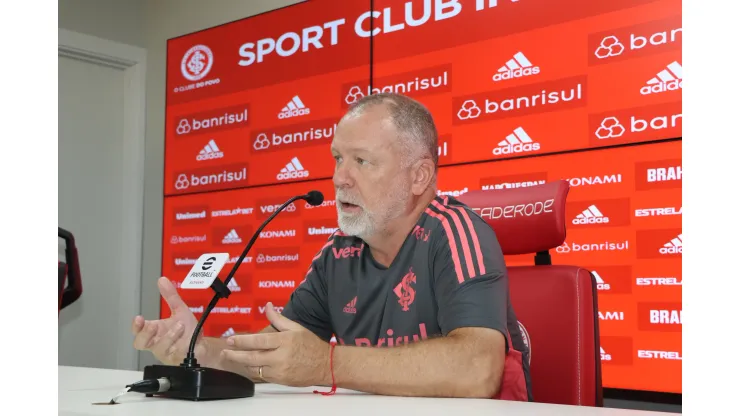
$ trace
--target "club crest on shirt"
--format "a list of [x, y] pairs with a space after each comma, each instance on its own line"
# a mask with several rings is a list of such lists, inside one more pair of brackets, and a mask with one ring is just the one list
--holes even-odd
[[416, 284], [416, 276], [411, 267], [408, 273], [404, 275], [401, 282], [394, 288], [394, 292], [399, 298], [398, 302], [401, 306], [403, 311], [408, 311], [410, 306], [413, 302], [415, 298], [415, 290], [411, 286], [412, 283]]

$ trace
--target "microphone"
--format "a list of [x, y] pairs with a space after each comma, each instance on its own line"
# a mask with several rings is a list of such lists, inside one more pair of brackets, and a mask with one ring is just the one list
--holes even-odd
[[159, 380], [166, 379], [169, 383], [168, 388], [146, 392], [146, 397], [158, 396], [196, 401], [207, 400], [217, 400], [252, 397], [255, 389], [254, 383], [249, 379], [236, 373], [212, 368], [201, 367], [196, 360], [194, 352], [197, 340], [204, 323], [220, 298], [228, 298], [231, 292], [227, 285], [233, 277], [236, 271], [266, 225], [285, 208], [295, 201], [301, 199], [313, 206], [317, 206], [323, 203], [324, 197], [320, 191], [312, 190], [306, 194], [292, 197], [284, 203], [267, 218], [254, 233], [240, 256], [223, 282], [216, 276], [210, 286], [215, 292], [214, 296], [204, 311], [193, 333], [187, 354], [180, 366], [160, 365], [145, 366], [143, 380]]

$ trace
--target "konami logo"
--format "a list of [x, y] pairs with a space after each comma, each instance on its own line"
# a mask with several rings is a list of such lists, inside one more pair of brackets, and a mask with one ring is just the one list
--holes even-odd
[[571, 223], [579, 228], [594, 227], [605, 227], [626, 226], [630, 225], [631, 220], [630, 209], [631, 202], [629, 198], [617, 198], [613, 199], [608, 199], [584, 201], [570, 202], [566, 204], [566, 216], [571, 219]]
[[587, 176], [571, 178], [565, 179], [570, 183], [571, 187], [612, 184], [621, 183], [622, 181], [622, 173], [617, 173], [619, 174], [615, 174], [592, 176]]
[[603, 312], [599, 311], [598, 313], [599, 317], [600, 320], [615, 321], [623, 321], [624, 319], [624, 312], [620, 311], [611, 311]]
[[668, 18], [615, 29], [590, 35], [588, 41], [590, 53], [589, 58], [589, 65], [594, 65], [658, 54], [673, 50], [680, 50], [682, 41], [682, 21], [680, 16]]
[[675, 332], [680, 332], [682, 329], [682, 307], [681, 303], [671, 302], [648, 302], [643, 303], [638, 303], [637, 307], [638, 311], [638, 329], [642, 331]]
[[295, 288], [296, 284], [295, 281], [289, 280], [271, 281], [273, 280], [260, 280], [258, 283], [258, 289], [290, 289]]
[[668, 159], [662, 160], [636, 163], [635, 168], [635, 189], [641, 191], [659, 189], [682, 188], [682, 159]]
[[260, 238], [270, 239], [277, 238], [288, 238], [296, 236], [296, 229], [287, 229], [285, 230], [274, 230], [264, 231], [260, 232]]
[[246, 127], [249, 125], [249, 104], [241, 104], [243, 105], [232, 106], [224, 108], [215, 109], [183, 116], [175, 120], [175, 126], [174, 128], [176, 136], [182, 136], [191, 134], [210, 133], [228, 130], [233, 128]]

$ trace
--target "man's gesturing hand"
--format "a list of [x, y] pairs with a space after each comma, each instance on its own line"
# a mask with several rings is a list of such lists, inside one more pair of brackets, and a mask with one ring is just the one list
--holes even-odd
[[259, 369], [262, 366], [262, 381], [297, 387], [331, 384], [329, 344], [298, 324], [284, 317], [274, 310], [272, 303], [267, 303], [266, 315], [271, 325], [280, 332], [231, 336], [227, 341], [228, 348], [222, 351], [222, 358], [236, 366], [241, 367], [250, 379], [260, 380]]

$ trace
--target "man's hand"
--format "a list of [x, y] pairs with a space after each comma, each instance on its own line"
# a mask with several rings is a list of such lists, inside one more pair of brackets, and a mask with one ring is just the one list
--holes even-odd
[[[135, 317], [132, 324], [132, 332], [135, 337], [133, 344], [136, 349], [151, 351], [158, 360], [165, 364], [172, 365], [181, 364], [188, 350], [192, 335], [197, 324], [197, 320], [184, 301], [180, 298], [174, 285], [165, 277], [161, 277], [158, 282], [159, 291], [171, 310], [171, 317], [166, 319], [146, 321], [142, 316]], [[202, 336], [200, 336], [195, 350], [196, 357], [199, 361], [205, 357], [205, 348]]]
[[228, 349], [222, 351], [222, 359], [229, 363], [229, 367], [237, 367], [248, 377], [253, 380], [260, 379], [258, 368], [262, 367], [262, 381], [297, 387], [331, 384], [330, 359], [330, 346], [310, 331], [281, 315], [268, 302], [266, 315], [271, 324], [279, 332], [231, 336], [227, 341]]

